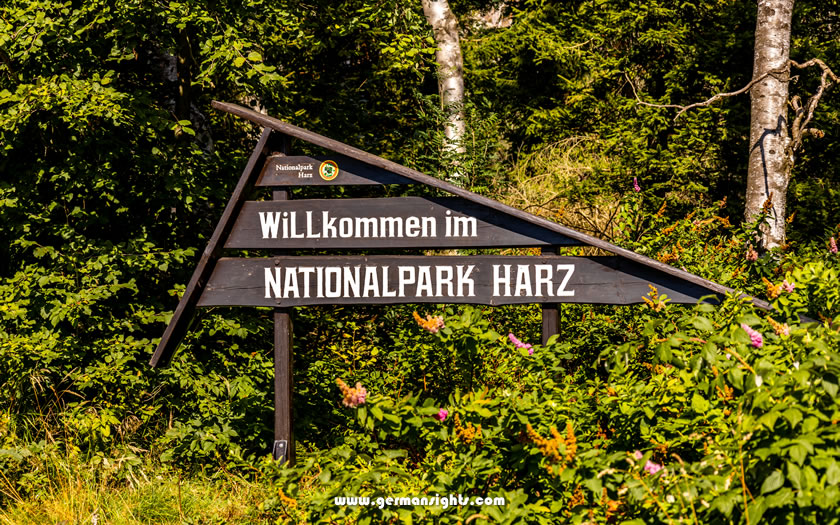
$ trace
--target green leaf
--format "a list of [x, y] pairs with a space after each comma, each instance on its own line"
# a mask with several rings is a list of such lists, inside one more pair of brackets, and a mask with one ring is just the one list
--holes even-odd
[[766, 504], [768, 508], [776, 508], [788, 505], [794, 502], [794, 493], [789, 487], [783, 487], [782, 489], [772, 494], [769, 494], [766, 498]]
[[782, 413], [783, 417], [789, 422], [791, 427], [795, 427], [799, 421], [801, 421], [802, 417], [802, 413], [797, 409], [792, 407], [786, 410]]
[[245, 62], [245, 58], [241, 56], [240, 56], [236, 58], [235, 58], [233, 63], [234, 67], [240, 68]]
[[783, 473], [779, 470], [774, 470], [764, 481], [761, 486], [761, 493], [766, 494], [774, 491], [778, 489], [782, 486], [784, 482], [784, 478]]
[[807, 455], [807, 449], [803, 445], [799, 444], [794, 444], [788, 451], [790, 456], [798, 465], [802, 465]]
[[696, 392], [692, 395], [691, 405], [693, 410], [701, 414], [706, 412], [710, 408], [710, 403], [698, 393]]
[[836, 460], [832, 460], [826, 471], [826, 482], [830, 485], [837, 485], [840, 481], [840, 465]]

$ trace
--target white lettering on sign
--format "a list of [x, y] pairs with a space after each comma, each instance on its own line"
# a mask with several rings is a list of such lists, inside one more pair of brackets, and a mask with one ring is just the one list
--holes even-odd
[[292, 171], [297, 172], [297, 178], [313, 178], [314, 168], [314, 164], [295, 164], [291, 165], [275, 164], [275, 172], [279, 172]]
[[[341, 217], [335, 216], [329, 211], [320, 211], [306, 210], [302, 212], [292, 211], [277, 212], [273, 211], [258, 211], [260, 231], [263, 239], [320, 239], [351, 238], [355, 239], [374, 238], [435, 238], [440, 235], [438, 218], [431, 216], [363, 216]], [[475, 217], [454, 216], [448, 209], [444, 218], [443, 237], [478, 237], [478, 221]]]
[[[566, 290], [575, 268], [574, 264], [557, 264], [554, 270], [550, 264], [518, 264], [512, 276], [512, 265], [493, 264], [492, 269], [492, 293], [494, 297], [552, 297], [575, 296], [575, 290]], [[558, 275], [563, 277], [555, 291], [555, 282], [559, 279]]]
[[559, 296], [574, 296], [575, 293], [574, 290], [567, 290], [565, 289], [571, 277], [574, 272], [575, 268], [574, 264], [556, 264], [557, 271], [566, 271], [565, 277], [559, 286], [556, 295]]
[[447, 209], [445, 220], [445, 237], [478, 237], [477, 226], [477, 219], [473, 217], [465, 217], [453, 216], [451, 211]]
[[356, 265], [355, 266], [275, 267], [264, 269], [264, 282], [265, 298], [278, 298], [287, 299], [310, 298], [313, 285], [315, 298], [373, 298], [386, 297], [415, 298], [428, 297], [444, 299], [448, 297], [475, 297], [476, 282], [473, 276], [475, 265], [400, 265], [391, 273], [388, 266]]

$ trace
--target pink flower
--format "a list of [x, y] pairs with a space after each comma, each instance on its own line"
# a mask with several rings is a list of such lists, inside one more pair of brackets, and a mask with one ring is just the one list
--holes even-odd
[[751, 245], [748, 245], [748, 248], [746, 256], [746, 260], [751, 262], [755, 262], [758, 258], [758, 253], [753, 249]]
[[788, 293], [790, 293], [794, 291], [795, 287], [795, 283], [791, 283], [786, 280], [785, 279], [782, 283], [782, 288]]
[[448, 415], [449, 412], [445, 409], [441, 408], [438, 413], [434, 417], [440, 421], [444, 421]]
[[633, 190], [636, 192], [640, 192], [641, 190], [637, 180], [637, 177], [633, 177]]
[[342, 404], [346, 407], [355, 408], [365, 403], [367, 394], [367, 390], [362, 386], [360, 382], [357, 382], [354, 388], [350, 387], [339, 378], [336, 382], [340, 389], [343, 395]]
[[652, 461], [648, 460], [644, 466], [644, 470], [650, 474], [655, 474], [664, 468], [663, 467], [663, 466]]
[[633, 453], [633, 457], [637, 460], [641, 460], [643, 458], [643, 454], [641, 451], [637, 450]]
[[529, 355], [533, 355], [533, 349], [531, 344], [527, 344], [522, 342], [511, 333], [509, 333], [508, 336], [510, 340], [515, 346], [516, 348], [523, 349], [527, 349], [529, 354]]
[[437, 333], [440, 329], [445, 327], [443, 319], [441, 316], [436, 316], [432, 317], [429, 313], [424, 320], [416, 311], [412, 314], [418, 324], [423, 328], [428, 331], [432, 333]]
[[833, 235], [830, 239], [829, 244], [829, 249], [830, 253], [834, 254], [838, 254], [838, 249], [836, 241]]
[[763, 343], [763, 338], [760, 332], [753, 329], [743, 322], [740, 327], [747, 333], [750, 338], [752, 346], [758, 348], [762, 347]]

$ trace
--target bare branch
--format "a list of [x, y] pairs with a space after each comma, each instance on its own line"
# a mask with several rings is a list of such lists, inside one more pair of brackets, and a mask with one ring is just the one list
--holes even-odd
[[645, 106], [663, 109], [679, 109], [674, 118], [675, 122], [684, 113], [692, 109], [709, 106], [724, 98], [736, 96], [749, 92], [751, 88], [769, 76], [786, 75], [780, 81], [791, 81], [790, 68], [803, 69], [815, 66], [821, 69], [820, 85], [815, 94], [808, 99], [803, 106], [800, 96], [793, 96], [790, 102], [795, 114], [791, 127], [791, 138], [790, 151], [794, 152], [801, 147], [803, 138], [807, 136], [821, 137], [825, 134], [815, 128], [807, 128], [824, 93], [834, 85], [840, 83], [840, 78], [820, 59], [814, 58], [802, 63], [790, 60], [788, 65], [770, 71], [752, 80], [742, 88], [735, 91], [716, 94], [707, 100], [687, 105], [669, 104], [655, 104], [641, 100], [629, 75], [625, 72], [625, 78], [630, 85], [637, 103]]
[[670, 104], [663, 105], [646, 102], [640, 99], [638, 95], [634, 83], [626, 72], [624, 74], [625, 78], [630, 86], [636, 99], [637, 103], [647, 106], [656, 108], [679, 109], [684, 107], [680, 105]]
[[769, 76], [785, 73], [789, 70], [786, 65], [785, 67], [774, 69], [754, 79], [742, 88], [736, 91], [724, 93], [718, 93], [706, 101], [694, 103], [686, 106], [674, 104], [655, 104], [646, 102], [641, 100], [636, 92], [635, 86], [625, 71], [625, 77], [630, 84], [637, 102], [646, 106], [667, 109], [678, 109], [680, 110], [673, 119], [676, 120], [685, 112], [691, 109], [709, 106], [717, 101], [727, 97], [731, 97], [743, 94], [749, 91], [756, 83], [760, 82]]
[[791, 143], [789, 147], [791, 152], [795, 152], [801, 147], [803, 138], [809, 136], [820, 138], [824, 135], [819, 129], [807, 128], [825, 91], [840, 81], [840, 80], [822, 60], [814, 58], [801, 64], [791, 60], [790, 65], [798, 69], [804, 69], [816, 65], [821, 69], [820, 84], [815, 94], [809, 98], [803, 108], [800, 97], [796, 96], [791, 99], [791, 104], [796, 114], [791, 127]]

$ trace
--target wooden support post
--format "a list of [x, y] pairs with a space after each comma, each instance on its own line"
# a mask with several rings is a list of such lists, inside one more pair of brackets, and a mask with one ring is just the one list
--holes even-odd
[[273, 458], [292, 467], [295, 463], [295, 444], [294, 440], [292, 411], [293, 373], [292, 359], [293, 337], [292, 324], [289, 309], [275, 308], [274, 313], [274, 366], [275, 370], [274, 389], [275, 412], [274, 417], [274, 431], [275, 439], [273, 449]]
[[[559, 334], [560, 318], [560, 304], [546, 303], [541, 303], [542, 320], [541, 341], [542, 346], [546, 344], [551, 336]], [[541, 255], [556, 255], [559, 251], [559, 247], [541, 249]]]
[[[293, 390], [293, 331], [291, 317], [291, 308], [275, 308], [273, 313], [274, 327], [274, 400], [275, 404], [274, 423], [274, 443], [272, 452], [274, 459], [290, 466], [295, 466], [295, 446], [293, 430], [292, 398]], [[272, 152], [275, 155], [287, 155], [289, 150], [289, 136], [283, 136], [279, 145], [279, 151]], [[288, 200], [291, 196], [288, 188], [279, 188], [273, 192], [273, 200]], [[282, 251], [275, 254], [280, 255]]]

